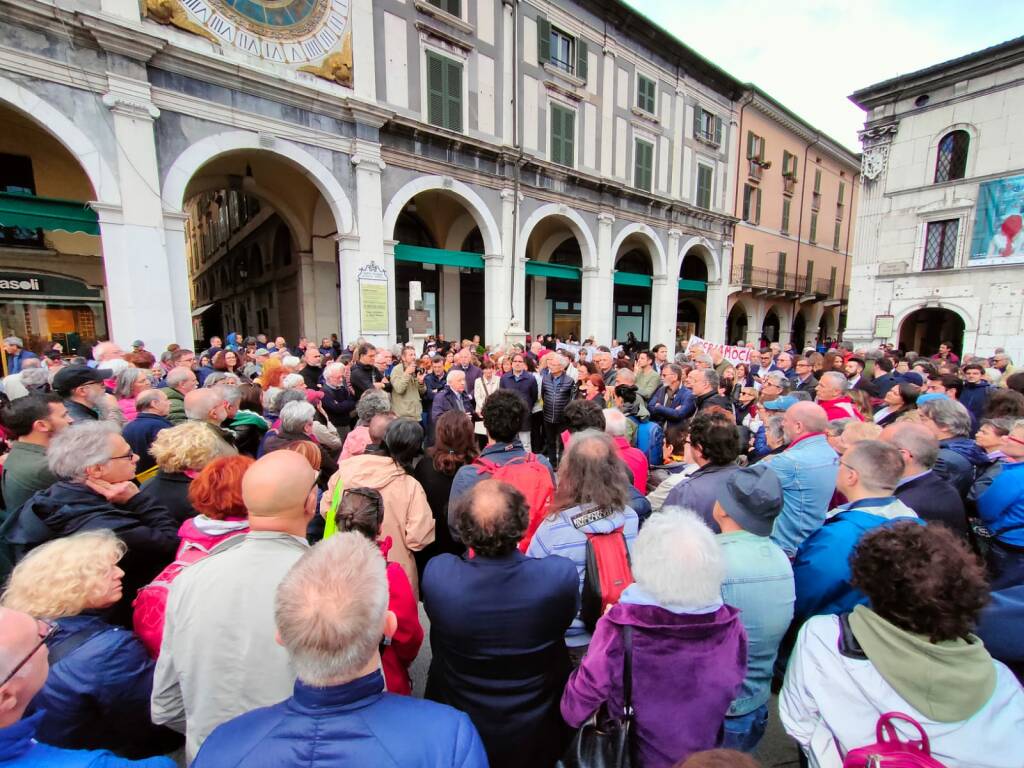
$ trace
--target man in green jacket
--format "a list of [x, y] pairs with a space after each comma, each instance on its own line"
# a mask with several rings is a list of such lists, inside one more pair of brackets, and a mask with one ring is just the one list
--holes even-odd
[[59, 479], [48, 468], [46, 450], [52, 437], [72, 423], [62, 399], [58, 394], [48, 393], [30, 395], [13, 400], [2, 412], [2, 425], [15, 439], [3, 467], [0, 486], [3, 502], [2, 519], [15, 512], [36, 492], [48, 488]]
[[635, 382], [639, 394], [646, 403], [661, 384], [659, 373], [653, 368], [653, 360], [650, 352], [646, 351], [642, 351], [637, 354], [635, 374]]
[[167, 397], [171, 405], [167, 419], [175, 426], [187, 422], [187, 417], [185, 412], [184, 399], [185, 395], [197, 388], [198, 382], [195, 374], [190, 368], [182, 367], [176, 367], [169, 372], [166, 378], [166, 386], [161, 390]]
[[407, 417], [420, 420], [423, 410], [421, 397], [425, 394], [424, 376], [426, 372], [417, 372], [416, 365], [416, 352], [414, 348], [407, 346], [402, 349], [401, 357], [397, 364], [393, 367], [390, 375], [392, 410], [398, 417]]

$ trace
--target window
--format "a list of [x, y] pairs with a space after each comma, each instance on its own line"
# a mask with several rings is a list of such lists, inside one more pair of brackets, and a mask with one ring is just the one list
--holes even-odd
[[936, 183], [965, 178], [969, 141], [969, 134], [961, 129], [950, 133], [943, 137], [939, 144], [934, 181]]
[[838, 251], [840, 250], [841, 233], [842, 223], [841, 221], [836, 221], [835, 224], [833, 246], [833, 250]]
[[820, 208], [821, 202], [821, 188], [822, 172], [820, 168], [815, 170], [814, 185], [811, 204], [812, 210], [816, 211]]
[[845, 183], [840, 181], [839, 185], [837, 203], [836, 216], [837, 220], [842, 221], [845, 214]]
[[428, 0], [429, 4], [447, 12], [457, 17], [461, 17], [461, 0]]
[[782, 209], [781, 232], [788, 235], [790, 226], [791, 200], [787, 197], [784, 197], [782, 205]]
[[797, 157], [796, 155], [784, 150], [783, 154], [782, 175], [787, 178], [795, 178], [797, 170]]
[[752, 275], [754, 252], [754, 248], [753, 244], [745, 244], [744, 249], [743, 268], [742, 283], [746, 285], [750, 284], [752, 280]]
[[818, 212], [812, 212], [810, 218], [810, 223], [809, 242], [813, 244], [817, 242], [817, 236]]
[[786, 274], [786, 270], [787, 254], [784, 252], [779, 252], [778, 257], [776, 287], [780, 289], [784, 289], [786, 284], [785, 278]]
[[760, 189], [754, 186], [748, 184], [744, 186], [743, 211], [743, 220], [750, 223], [757, 224], [760, 222], [761, 194]]
[[711, 209], [712, 199], [713, 171], [711, 167], [698, 162], [697, 169], [697, 183], [696, 204], [700, 207], [707, 209]]
[[748, 130], [747, 143], [747, 159], [751, 160], [755, 160], [759, 162], [764, 162], [765, 156], [765, 139]]
[[462, 132], [462, 64], [432, 52], [426, 52], [427, 71], [428, 111], [428, 123], [454, 131]]
[[830, 270], [829, 287], [829, 295], [835, 297], [836, 293], [837, 273], [837, 267], [833, 266]]
[[808, 260], [807, 265], [806, 279], [804, 293], [812, 293], [813, 286], [814, 260]]
[[714, 145], [721, 145], [722, 141], [722, 119], [710, 112], [696, 105], [694, 111], [694, 122], [693, 129], [695, 138]]
[[537, 20], [538, 32], [538, 60], [541, 65], [548, 63], [558, 69], [585, 81], [587, 77], [587, 46], [585, 42], [554, 26], [544, 16], [538, 16]]
[[922, 266], [923, 270], [930, 270], [951, 269], [955, 267], [956, 250], [959, 225], [959, 220], [954, 219], [927, 223], [927, 227], [923, 262]]
[[653, 172], [653, 155], [654, 147], [652, 143], [637, 138], [634, 145], [634, 186], [645, 191], [651, 191]]
[[[0, 192], [30, 195], [36, 195], [31, 157], [27, 156], [0, 153]], [[39, 247], [44, 245], [42, 229], [36, 229], [25, 227], [0, 227], [0, 245]]]
[[576, 114], [574, 110], [552, 103], [550, 107], [551, 130], [550, 161], [573, 168], [575, 159], [574, 150], [575, 128], [575, 120]]
[[650, 114], [655, 114], [656, 108], [656, 93], [657, 85], [656, 81], [641, 74], [637, 74], [637, 99], [636, 104], [637, 108]]

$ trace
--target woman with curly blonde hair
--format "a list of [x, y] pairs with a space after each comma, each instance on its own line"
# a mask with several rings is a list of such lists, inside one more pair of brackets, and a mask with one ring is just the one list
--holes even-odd
[[149, 450], [156, 462], [157, 474], [142, 485], [141, 494], [165, 506], [179, 524], [196, 514], [188, 498], [189, 484], [204, 467], [218, 457], [237, 455], [237, 451], [205, 422], [188, 422], [160, 431]]
[[47, 641], [50, 669], [44, 688], [35, 696], [27, 714], [43, 712], [36, 736], [45, 743], [69, 749], [109, 749], [132, 759], [167, 753], [180, 744], [180, 735], [150, 723], [149, 706], [155, 665], [134, 633], [108, 623], [104, 612], [121, 599], [123, 570], [117, 566], [127, 548], [109, 529], [78, 533], [51, 541], [31, 551], [15, 568], [0, 601], [5, 606], [57, 624], [57, 631]]

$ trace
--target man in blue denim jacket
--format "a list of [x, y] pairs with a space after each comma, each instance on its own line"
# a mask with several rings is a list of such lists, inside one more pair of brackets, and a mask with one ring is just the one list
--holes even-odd
[[803, 401], [791, 406], [784, 414], [783, 429], [788, 448], [782, 453], [765, 460], [779, 478], [783, 491], [783, 510], [775, 522], [771, 538], [792, 560], [803, 541], [823, 524], [835, 487], [838, 456], [828, 443], [824, 432], [829, 422], [824, 409], [815, 403]]
[[748, 639], [748, 659], [746, 676], [725, 720], [723, 747], [751, 752], [763, 736], [767, 724], [772, 672], [779, 647], [792, 619], [795, 600], [794, 574], [787, 555], [768, 538], [783, 505], [783, 491], [778, 478], [767, 464], [760, 463], [735, 471], [722, 486], [713, 510], [714, 519], [722, 531], [718, 538], [726, 570], [721, 592], [725, 603], [739, 609]]

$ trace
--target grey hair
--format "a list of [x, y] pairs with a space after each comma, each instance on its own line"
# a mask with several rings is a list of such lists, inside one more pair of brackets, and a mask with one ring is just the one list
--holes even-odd
[[464, 371], [454, 368], [448, 372], [447, 379], [447, 383], [450, 384], [453, 379], [461, 379], [465, 380], [466, 376]]
[[552, 361], [560, 361], [563, 368], [567, 367], [568, 363], [567, 359], [564, 355], [555, 353], [555, 354], [548, 353], [550, 354], [547, 357], [549, 363]]
[[332, 375], [339, 370], [344, 371], [345, 365], [339, 362], [332, 362], [327, 365], [324, 370], [324, 376]]
[[844, 374], [837, 371], [829, 371], [822, 374], [819, 381], [829, 380], [837, 390], [844, 392], [848, 390], [850, 386], [849, 381]]
[[603, 414], [605, 422], [605, 432], [613, 437], [622, 437], [626, 435], [627, 424], [626, 423], [626, 416], [618, 409], [604, 409]]
[[211, 411], [219, 405], [223, 399], [219, 392], [205, 389], [197, 389], [185, 396], [184, 411], [187, 419], [201, 421], [206, 419]]
[[143, 391], [136, 397], [135, 402], [136, 410], [139, 412], [146, 410], [159, 400], [161, 396], [166, 396], [159, 389], [148, 389]]
[[301, 385], [305, 386], [305, 380], [303, 376], [297, 373], [287, 374], [282, 380], [281, 382], [283, 389], [294, 389]]
[[626, 385], [635, 385], [636, 379], [635, 372], [628, 368], [619, 368], [616, 373], [616, 382]]
[[714, 369], [709, 367], [710, 368], [696, 369], [700, 375], [703, 375], [706, 383], [713, 390], [717, 390], [720, 382], [720, 378], [718, 374]]
[[783, 425], [785, 416], [777, 414], [770, 417], [765, 424], [766, 437], [774, 442], [784, 443], [784, 432]]
[[24, 348], [24, 344], [22, 339], [16, 336], [8, 336], [3, 339], [3, 343], [8, 345], [12, 345], [16, 346], [20, 348]]
[[937, 461], [940, 448], [938, 441], [930, 431], [924, 425], [909, 423], [904, 424], [900, 423], [892, 431], [888, 441], [896, 447], [907, 450], [910, 454], [914, 463], [926, 469], [931, 469]]
[[356, 412], [359, 424], [367, 427], [372, 418], [379, 413], [385, 413], [391, 410], [390, 400], [387, 394], [377, 389], [372, 389], [364, 392], [357, 403]]
[[695, 363], [699, 362], [704, 364], [710, 367], [714, 365], [713, 359], [710, 355], [704, 354], [697, 354], [690, 359]]
[[939, 427], [947, 431], [954, 436], [969, 436], [971, 428], [971, 419], [968, 411], [960, 402], [946, 398], [936, 398], [918, 406], [923, 415], [929, 418]]
[[280, 583], [275, 598], [275, 624], [299, 680], [306, 684], [320, 687], [354, 678], [370, 660], [378, 647], [388, 603], [388, 585], [385, 573], [386, 563], [377, 546], [361, 534], [348, 532], [338, 534], [317, 544], [302, 555]]
[[301, 360], [293, 355], [287, 354], [282, 359], [282, 366], [289, 369], [293, 370], [298, 368], [301, 364]]
[[226, 371], [214, 371], [206, 376], [204, 380], [204, 388], [211, 388], [218, 386], [238, 384], [240, 380], [236, 374]]
[[25, 388], [42, 387], [50, 382], [50, 374], [46, 369], [40, 368], [24, 368], [21, 372], [21, 382]]
[[676, 506], [667, 506], [647, 520], [634, 543], [631, 555], [633, 575], [637, 583], [663, 607], [691, 609], [708, 606], [721, 601], [721, 585], [725, 575], [725, 567], [719, 545], [712, 530], [692, 511]]
[[186, 381], [190, 379], [190, 376], [195, 376], [191, 369], [178, 367], [173, 369], [167, 374], [166, 381], [166, 386], [170, 388], [174, 389]]
[[857, 420], [851, 418], [840, 418], [829, 421], [825, 432], [830, 436], [838, 438], [841, 437], [847, 425]]
[[307, 402], [306, 395], [304, 392], [298, 390], [278, 389], [273, 403], [273, 412], [279, 414], [288, 403], [297, 402]]
[[768, 373], [763, 378], [770, 379], [780, 387], [784, 393], [788, 392], [792, 386], [792, 382], [782, 371], [772, 371]]
[[79, 480], [84, 478], [87, 468], [107, 463], [112, 457], [109, 436], [119, 432], [116, 424], [104, 421], [88, 421], [75, 424], [57, 433], [51, 441], [46, 451], [48, 467], [54, 475], [67, 480]]
[[116, 374], [114, 389], [114, 394], [117, 399], [131, 398], [134, 385], [140, 376], [146, 376], [142, 369], [131, 367], [127, 367]]
[[304, 431], [305, 426], [313, 421], [315, 414], [315, 410], [314, 406], [307, 402], [289, 402], [280, 411], [281, 430], [284, 432], [295, 433]]
[[242, 392], [240, 387], [230, 384], [225, 383], [217, 386], [217, 390], [225, 401], [231, 406], [238, 406], [241, 402], [242, 396]]

